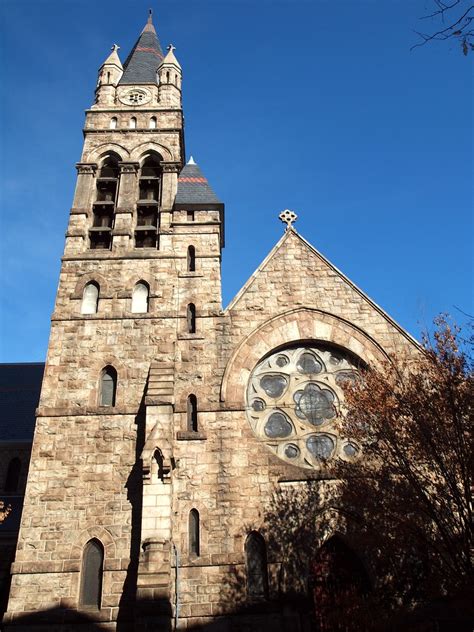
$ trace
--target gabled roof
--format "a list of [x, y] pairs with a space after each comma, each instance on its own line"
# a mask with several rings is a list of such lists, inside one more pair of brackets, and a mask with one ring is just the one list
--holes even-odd
[[178, 180], [178, 187], [175, 199], [175, 208], [195, 208], [200, 207], [204, 209], [214, 208], [217, 206], [223, 207], [223, 204], [216, 195], [198, 166], [191, 157], [180, 173]]
[[412, 344], [419, 348], [421, 344], [414, 338], [400, 325], [395, 321], [376, 303], [364, 292], [305, 239], [292, 227], [285, 231], [283, 235], [271, 250], [259, 266], [232, 300], [225, 309], [224, 313], [230, 313], [244, 296], [252, 285], [253, 285], [270, 262], [285, 245], [288, 240], [293, 238], [298, 240], [303, 247], [308, 249], [312, 253], [328, 267], [334, 271], [340, 279], [369, 304], [401, 334]]
[[32, 442], [35, 425], [35, 410], [38, 405], [45, 363], [19, 363], [17, 364], [0, 364], [0, 442]]
[[119, 83], [120, 85], [145, 84], [156, 83], [156, 71], [163, 59], [163, 52], [152, 21], [152, 17], [150, 12], [149, 19], [140, 36], [123, 65], [124, 71]]

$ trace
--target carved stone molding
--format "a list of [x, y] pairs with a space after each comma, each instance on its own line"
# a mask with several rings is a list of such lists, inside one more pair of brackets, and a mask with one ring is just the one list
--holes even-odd
[[77, 163], [76, 166], [79, 175], [89, 175], [94, 176], [96, 172], [97, 168], [97, 163]]
[[180, 171], [181, 167], [181, 163], [177, 162], [163, 162], [162, 160], [161, 165], [162, 168], [164, 173], [177, 173]]
[[139, 167], [139, 163], [137, 162], [119, 162], [120, 171], [121, 175], [128, 174], [134, 174], [138, 173]]

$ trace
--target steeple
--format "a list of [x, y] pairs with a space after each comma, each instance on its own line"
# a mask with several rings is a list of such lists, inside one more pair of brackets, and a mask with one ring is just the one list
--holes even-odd
[[126, 85], [147, 84], [156, 83], [156, 71], [163, 59], [163, 54], [159, 40], [154, 26], [152, 20], [152, 12], [150, 8], [148, 20], [140, 36], [131, 51], [124, 64], [124, 72], [120, 82], [121, 85]]

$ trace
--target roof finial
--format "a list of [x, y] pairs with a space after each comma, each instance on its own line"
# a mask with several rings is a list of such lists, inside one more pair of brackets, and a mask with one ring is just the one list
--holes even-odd
[[116, 44], [113, 44], [112, 48], [111, 46], [111, 50], [114, 52], [117, 52], [120, 48], [120, 46]]
[[282, 222], [286, 224], [286, 230], [292, 229], [293, 228], [293, 224], [297, 219], [297, 214], [292, 211], [288, 209], [286, 209], [279, 214], [279, 218]]
[[152, 15], [153, 13], [152, 8], [149, 8], [149, 14], [147, 23], [150, 24], [152, 24]]
[[174, 52], [172, 51], [176, 50], [176, 46], [175, 48], [174, 45], [170, 44], [167, 46], [167, 50], [170, 52]]
[[193, 156], [190, 156], [190, 157], [187, 163], [189, 165], [196, 165], [196, 163], [193, 158]]

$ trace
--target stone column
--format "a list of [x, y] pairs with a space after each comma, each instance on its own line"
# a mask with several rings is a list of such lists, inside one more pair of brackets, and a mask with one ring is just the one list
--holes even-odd
[[170, 227], [172, 219], [172, 209], [177, 190], [178, 176], [181, 165], [179, 162], [162, 162], [161, 164], [163, 171], [161, 208], [160, 217], [160, 230], [168, 231]]
[[129, 250], [133, 244], [134, 211], [138, 197], [138, 175], [139, 163], [133, 162], [120, 162], [120, 177], [119, 188], [115, 212], [115, 220], [113, 232], [113, 244], [112, 248], [114, 252]]
[[97, 169], [97, 163], [77, 163], [76, 167], [78, 172], [73, 205], [70, 212], [70, 217], [68, 227], [66, 234], [65, 255], [73, 254], [84, 251], [88, 246], [88, 229], [91, 222], [92, 212], [92, 204], [95, 192], [95, 177]]

